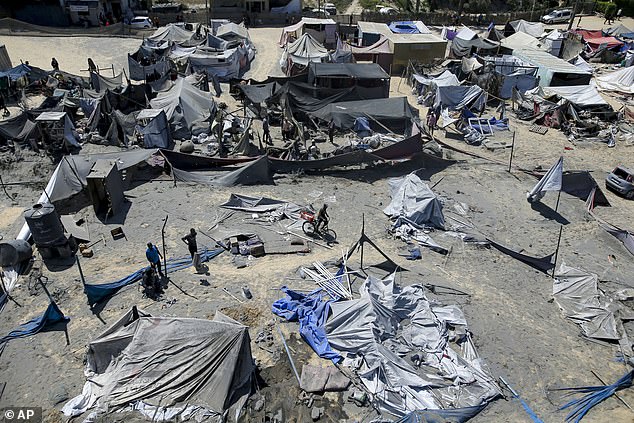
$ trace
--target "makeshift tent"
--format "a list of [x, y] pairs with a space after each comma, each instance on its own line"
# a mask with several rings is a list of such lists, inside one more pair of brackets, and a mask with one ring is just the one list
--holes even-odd
[[3, 44], [1, 45], [0, 46], [0, 71], [5, 71], [12, 68], [13, 67], [8, 53], [5, 45]]
[[442, 209], [442, 204], [438, 198], [428, 186], [420, 178], [415, 172], [403, 177], [388, 180], [389, 194], [392, 200], [390, 204], [382, 211], [393, 219], [398, 219], [396, 225], [402, 224], [404, 220], [419, 227], [427, 226], [444, 229], [445, 225], [445, 221]]
[[382, 131], [384, 126], [396, 133], [404, 133], [406, 129], [410, 127], [412, 118], [418, 117], [418, 110], [412, 107], [408, 102], [406, 97], [396, 97], [392, 98], [377, 99], [362, 101], [342, 102], [329, 104], [322, 108], [310, 113], [311, 116], [318, 118], [329, 123], [332, 118], [336, 127], [345, 130], [352, 129], [356, 118], [370, 116], [373, 130], [378, 131]]
[[461, 86], [440, 86], [436, 88], [434, 107], [440, 107], [458, 110], [473, 105], [475, 109], [481, 109], [486, 102], [487, 94], [483, 89], [476, 85], [472, 86]]
[[517, 32], [507, 37], [500, 41], [500, 46], [505, 49], [512, 51], [519, 49], [527, 49], [544, 50], [542, 43], [540, 40], [534, 37], [523, 32]]
[[603, 31], [605, 34], [611, 36], [618, 37], [622, 39], [634, 39], [634, 31], [626, 27], [622, 23], [616, 26]]
[[210, 175], [204, 172], [193, 172], [181, 170], [172, 166], [172, 171], [176, 179], [180, 181], [216, 186], [223, 186], [227, 187], [270, 184], [273, 182], [272, 173], [269, 167], [269, 160], [265, 155], [255, 160], [246, 163], [234, 171], [226, 173], [222, 175]]
[[153, 109], [160, 109], [164, 110], [172, 128], [172, 135], [176, 138], [188, 138], [194, 125], [207, 121], [215, 110], [215, 103], [208, 92], [202, 91], [195, 87], [184, 78], [179, 78], [168, 91], [160, 92], [155, 99], [151, 100], [150, 104]]
[[246, 49], [244, 47], [240, 48], [233, 48], [220, 51], [203, 47], [200, 47], [187, 56], [190, 69], [195, 72], [206, 73], [209, 75], [215, 75], [219, 80], [224, 81], [240, 77], [242, 69], [246, 67], [249, 62]]
[[86, 375], [90, 375], [80, 395], [70, 400], [61, 410], [68, 416], [75, 416], [91, 409], [98, 414], [119, 411], [138, 410], [154, 421], [171, 421], [185, 419], [200, 421], [205, 417], [216, 423], [224, 422], [228, 414], [235, 422], [249, 394], [255, 367], [250, 348], [250, 341], [247, 327], [217, 312], [213, 320], [172, 317], [155, 317], [134, 307], [88, 345], [85, 369]]
[[81, 148], [75, 135], [75, 127], [66, 112], [42, 112], [34, 121], [39, 125], [41, 133], [44, 134], [49, 143], [61, 143], [69, 147]]
[[540, 86], [544, 87], [553, 86], [587, 85], [590, 81], [592, 74], [550, 54], [546, 51], [530, 49], [517, 49], [513, 51], [513, 55], [520, 59], [528, 65], [533, 66], [538, 68], [537, 75], [540, 79]]
[[5, 120], [0, 121], [0, 139], [5, 141], [14, 140], [22, 141], [23, 142], [36, 137], [36, 131], [37, 125], [34, 121], [30, 120], [28, 115], [26, 112], [22, 112]]
[[479, 38], [477, 34], [467, 27], [463, 26], [461, 30], [456, 35], [452, 41], [450, 50], [453, 56], [458, 57], [468, 56], [472, 51], [481, 49], [486, 50], [497, 49], [500, 45], [498, 42], [487, 39]]
[[634, 67], [630, 67], [624, 68], [604, 75], [595, 77], [596, 84], [599, 90], [604, 91], [614, 91], [629, 94], [634, 94]]
[[23, 64], [18, 65], [18, 66], [8, 69], [0, 71], [0, 77], [8, 77], [10, 81], [16, 81], [22, 77], [30, 74], [32, 70], [30, 66]]
[[551, 99], [555, 96], [568, 101], [580, 107], [604, 106], [609, 104], [603, 99], [594, 86], [588, 85], [586, 86], [563, 86], [537, 87], [531, 90], [525, 92], [525, 97], [530, 98], [537, 96], [546, 99]]
[[143, 137], [145, 148], [168, 148], [172, 140], [167, 118], [163, 110], [143, 109], [137, 117], [137, 120], [148, 120], [147, 124], [139, 126], [139, 132]]
[[602, 31], [580, 30], [578, 29], [574, 32], [581, 35], [583, 39], [591, 50], [596, 50], [604, 47], [609, 49], [622, 46], [624, 43], [616, 38], [611, 36], [607, 37], [603, 36]]
[[150, 36], [145, 39], [154, 45], [158, 45], [165, 42], [174, 43], [180, 44], [191, 40], [195, 36], [194, 32], [188, 31], [182, 27], [174, 24], [169, 24], [166, 26], [158, 29]]
[[446, 86], [456, 86], [460, 85], [460, 82], [454, 73], [446, 69], [443, 73], [435, 77], [427, 78], [421, 75], [417, 74], [413, 74], [412, 76], [417, 82], [426, 86], [434, 87], [433, 86], [439, 87]]
[[243, 23], [238, 24], [231, 22], [229, 22], [220, 26], [217, 31], [215, 35], [217, 37], [228, 41], [233, 39], [237, 39], [248, 40], [249, 36], [247, 28], [245, 27]]
[[390, 42], [386, 36], [381, 35], [380, 39], [375, 43], [369, 46], [364, 47], [360, 47], [347, 44], [343, 48], [349, 49], [352, 53], [356, 61], [369, 61], [380, 65], [386, 72], [390, 72], [390, 66], [393, 60], [393, 51], [390, 46]]
[[170, 70], [170, 66], [165, 55], [160, 53], [156, 50], [146, 48], [141, 46], [137, 51], [131, 54], [128, 54], [128, 62], [129, 76], [131, 80], [140, 81], [146, 81], [151, 82], [159, 79]]
[[123, 74], [121, 73], [113, 77], [106, 77], [95, 72], [90, 72], [90, 82], [92, 87], [97, 93], [108, 90], [113, 91], [120, 91], [123, 87]]
[[319, 88], [332, 89], [338, 89], [341, 87], [349, 87], [356, 86], [358, 94], [364, 99], [387, 98], [389, 94], [390, 77], [379, 65], [371, 63], [310, 63], [308, 71], [307, 83]]
[[531, 203], [539, 201], [543, 198], [547, 191], [560, 191], [562, 187], [563, 173], [563, 155], [549, 170], [540, 180], [535, 186], [527, 195], [527, 200]]
[[308, 34], [319, 43], [323, 42], [333, 44], [336, 40], [337, 23], [331, 19], [325, 19], [302, 17], [301, 21], [288, 27], [284, 27], [280, 38], [279, 45], [282, 47], [286, 46], [288, 43], [298, 39], [303, 35]]
[[280, 60], [280, 66], [287, 75], [297, 74], [304, 70], [310, 62], [320, 62], [329, 57], [329, 51], [309, 34], [304, 34], [293, 43], [287, 44]]
[[544, 31], [544, 24], [537, 22], [529, 22], [521, 19], [519, 20], [511, 21], [506, 24], [504, 30], [505, 36], [510, 36], [516, 33], [524, 33], [535, 38], [539, 38], [543, 35]]

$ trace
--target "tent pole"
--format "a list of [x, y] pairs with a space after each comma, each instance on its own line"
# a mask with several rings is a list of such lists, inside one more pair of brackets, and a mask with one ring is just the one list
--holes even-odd
[[559, 190], [558, 192], [557, 203], [556, 201], [555, 212], [559, 211], [558, 210], [558, 207], [560, 203], [561, 190]]
[[514, 130], [513, 135], [513, 137], [510, 155], [509, 162], [508, 172], [510, 173], [511, 171], [513, 157], [515, 140], [516, 133]]
[[361, 246], [360, 263], [360, 267], [362, 271], [363, 269], [364, 249], [364, 243], [363, 241], [365, 237], [365, 216], [363, 212], [362, 217], [362, 226], [361, 241], [360, 248]]
[[558, 256], [560, 245], [562, 234], [563, 229], [563, 225], [560, 225], [560, 229], [559, 234], [557, 245], [555, 253], [554, 261], [554, 265], [552, 273], [552, 277], [554, 278]]
[[165, 229], [168, 219], [169, 215], [166, 215], [165, 220], [164, 218], [164, 223], [161, 230], [162, 243], [163, 255], [163, 265], [165, 273], [165, 277], [169, 280], [168, 276], [168, 272], [166, 262], [166, 256], [165, 235]]
[[75, 256], [77, 265], [82, 283], [84, 285], [86, 285], [85, 279], [82, 268], [81, 269], [80, 261], [78, 256]]

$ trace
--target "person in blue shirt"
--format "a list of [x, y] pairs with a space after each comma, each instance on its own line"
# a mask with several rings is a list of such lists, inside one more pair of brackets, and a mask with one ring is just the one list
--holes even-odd
[[159, 251], [157, 247], [150, 242], [147, 242], [146, 257], [152, 268], [156, 268], [160, 276], [162, 277], [164, 276], [162, 272], [161, 265], [161, 260], [162, 256]]

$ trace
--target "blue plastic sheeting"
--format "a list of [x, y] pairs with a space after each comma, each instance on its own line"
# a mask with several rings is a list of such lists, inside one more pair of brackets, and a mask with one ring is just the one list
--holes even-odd
[[324, 300], [321, 293], [321, 289], [314, 291], [307, 295], [293, 291], [283, 286], [281, 290], [286, 293], [286, 297], [278, 300], [273, 303], [272, 308], [273, 313], [290, 321], [298, 321], [300, 328], [300, 335], [313, 349], [320, 357], [333, 360], [334, 362], [338, 362], [343, 359], [339, 354], [332, 350], [327, 339], [325, 329], [325, 324], [329, 314], [331, 300]]
[[55, 302], [50, 302], [49, 306], [43, 314], [27, 322], [0, 339], [0, 348], [4, 347], [7, 342], [13, 339], [31, 336], [41, 331], [47, 327], [63, 321], [67, 322], [71, 319], [65, 316], [59, 309]]
[[566, 422], [572, 422], [576, 423], [580, 422], [583, 418], [590, 410], [594, 406], [613, 395], [616, 391], [631, 387], [633, 383], [634, 375], [634, 371], [630, 371], [613, 384], [604, 386], [589, 386], [557, 389], [564, 391], [571, 391], [571, 394], [578, 393], [583, 393], [588, 394], [571, 401], [562, 406], [560, 410], [571, 408], [570, 412], [566, 417]]
[[10, 81], [15, 81], [21, 77], [31, 72], [31, 69], [27, 66], [23, 64], [19, 65], [6, 71], [0, 71], [0, 77], [9, 77]]
[[371, 130], [369, 120], [365, 117], [357, 117], [355, 120], [353, 130], [356, 132], [370, 132]]
[[[121, 279], [110, 283], [95, 285], [84, 285], [84, 292], [88, 299], [88, 303], [91, 307], [103, 300], [115, 294], [119, 289], [142, 279], [143, 272], [150, 267], [147, 266]], [[167, 260], [167, 271], [170, 272], [181, 270], [192, 266], [192, 261], [190, 256], [187, 257]], [[213, 250], [209, 250], [205, 249], [200, 255], [201, 262], [209, 261], [224, 251], [223, 247]]]
[[403, 417], [394, 423], [462, 423], [467, 421], [479, 413], [485, 408], [487, 403], [477, 406], [453, 409], [435, 410], [423, 410], [415, 411]]
[[401, 34], [416, 34], [420, 33], [414, 22], [410, 21], [401, 21], [397, 22], [393, 22], [389, 25], [389, 29], [394, 33]]

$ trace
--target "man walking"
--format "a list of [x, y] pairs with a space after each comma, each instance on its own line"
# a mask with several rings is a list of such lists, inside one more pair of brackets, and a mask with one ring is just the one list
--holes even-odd
[[189, 234], [181, 238], [182, 240], [188, 247], [189, 252], [192, 258], [192, 262], [194, 260], [194, 256], [197, 252], [198, 251], [197, 244], [197, 240], [196, 238], [197, 234], [194, 228], [191, 228]]
[[273, 145], [272, 138], [270, 134], [269, 118], [267, 113], [267, 115], [265, 115], [262, 122], [263, 134], [263, 139], [264, 143], [269, 145]]
[[52, 67], [54, 71], [59, 71], [59, 64], [57, 60], [53, 57], [51, 61], [51, 67]]
[[157, 247], [150, 242], [147, 242], [146, 257], [152, 268], [156, 268], [160, 276], [164, 277], [161, 267], [161, 262], [162, 256], [159, 251]]

